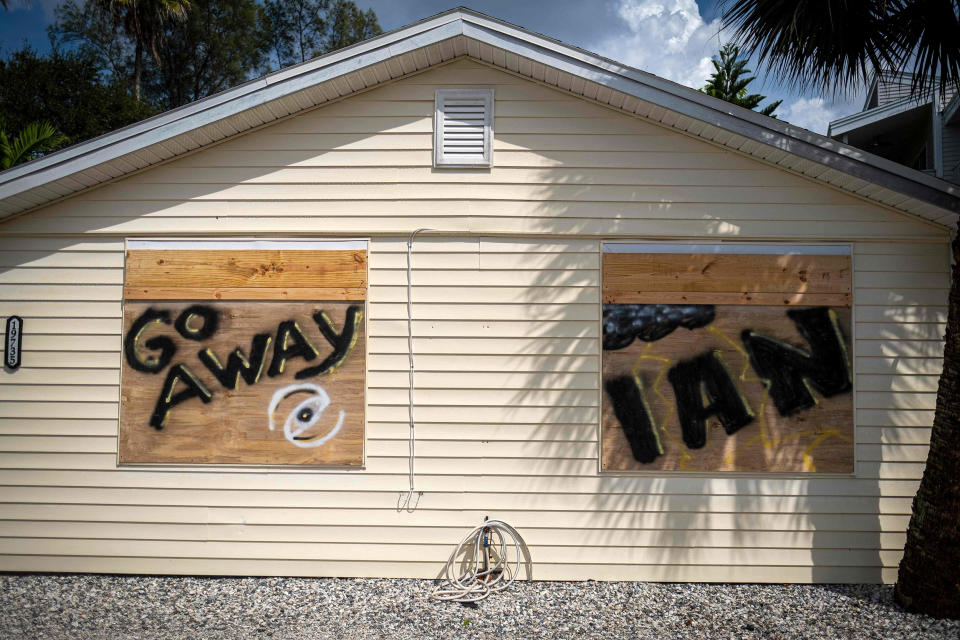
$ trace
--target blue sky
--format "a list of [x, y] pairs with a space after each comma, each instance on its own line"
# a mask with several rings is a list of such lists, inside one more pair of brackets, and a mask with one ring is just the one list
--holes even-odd
[[[726, 38], [720, 30], [718, 0], [525, 0], [460, 0], [472, 9], [692, 87], [702, 87], [712, 68], [709, 62]], [[784, 101], [776, 113], [780, 118], [824, 134], [829, 121], [859, 110], [862, 104], [862, 93], [834, 100], [813, 94], [802, 94], [770, 77], [759, 75], [750, 90]], [[54, 9], [62, 0], [9, 0], [10, 12], [0, 14], [0, 46], [5, 54], [27, 43], [42, 52], [49, 49], [45, 28], [52, 22]], [[373, 8], [385, 30], [391, 30], [456, 6], [457, 0], [355, 0], [363, 8]]]

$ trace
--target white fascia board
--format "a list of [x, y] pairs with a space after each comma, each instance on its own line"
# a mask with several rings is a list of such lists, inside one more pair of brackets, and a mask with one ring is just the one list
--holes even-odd
[[856, 113], [840, 118], [829, 123], [828, 128], [828, 136], [832, 137], [841, 135], [899, 114], [932, 103], [932, 95], [922, 99], [910, 97], [903, 98], [869, 110]]
[[[461, 35], [461, 24], [456, 15], [448, 14], [391, 34], [368, 41], [250, 82], [102, 136], [16, 167], [0, 174], [0, 199], [5, 198], [164, 141], [326, 81], [429, 45]], [[420, 31], [412, 35], [408, 29]]]

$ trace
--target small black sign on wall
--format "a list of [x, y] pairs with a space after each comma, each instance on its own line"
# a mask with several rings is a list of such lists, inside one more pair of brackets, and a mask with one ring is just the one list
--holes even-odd
[[7, 318], [6, 327], [4, 357], [4, 362], [6, 367], [14, 370], [20, 367], [23, 324], [23, 319], [18, 316], [11, 316]]

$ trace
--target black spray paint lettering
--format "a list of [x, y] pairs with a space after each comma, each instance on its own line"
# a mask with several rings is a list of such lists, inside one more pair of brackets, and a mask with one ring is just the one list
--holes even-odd
[[[134, 321], [124, 340], [124, 349], [127, 362], [133, 369], [155, 375], [169, 365], [178, 348], [168, 336], [156, 336], [143, 341], [143, 347], [161, 352], [156, 356], [141, 357], [139, 350], [144, 331], [155, 323], [171, 325], [186, 339], [200, 341], [212, 337], [219, 326], [219, 315], [216, 309], [202, 305], [193, 305], [181, 313], [173, 324], [168, 310], [147, 309]], [[210, 348], [200, 350], [197, 357], [226, 390], [235, 390], [241, 377], [249, 385], [255, 385], [261, 378], [272, 336], [263, 332], [252, 337], [249, 359], [239, 347], [230, 353], [224, 366]], [[321, 311], [314, 312], [313, 318], [326, 341], [333, 347], [333, 352], [318, 365], [301, 370], [294, 376], [299, 379], [329, 374], [344, 362], [356, 344], [363, 317], [362, 306], [352, 305], [347, 309], [343, 330], [338, 333], [329, 317]], [[162, 429], [171, 408], [197, 396], [206, 404], [214, 395], [185, 364], [177, 364], [169, 370], [149, 423], [157, 429]], [[317, 358], [319, 353], [294, 320], [279, 322], [268, 376], [275, 377], [282, 374], [287, 361], [300, 356], [308, 362]], [[179, 382], [187, 388], [175, 391]], [[202, 322], [196, 327], [196, 319]]]
[[[170, 368], [164, 383], [162, 390], [148, 424], [158, 430], [162, 430], [171, 409], [177, 405], [191, 398], [198, 397], [205, 403], [209, 403], [213, 395], [185, 364], [177, 364]], [[186, 388], [176, 392], [177, 382], [182, 383]]]
[[[179, 334], [186, 339], [196, 341], [202, 341], [210, 338], [217, 331], [219, 320], [219, 315], [216, 309], [205, 305], [193, 305], [179, 315], [175, 323], [175, 327]], [[202, 318], [202, 323], [199, 327], [191, 326], [193, 318]]]
[[278, 326], [276, 341], [274, 347], [273, 358], [268, 373], [271, 378], [282, 374], [287, 360], [297, 357], [301, 357], [307, 361], [311, 361], [319, 355], [315, 347], [311, 344], [295, 321], [289, 320], [281, 322]]
[[706, 419], [715, 415], [729, 436], [753, 421], [752, 413], [716, 351], [709, 351], [693, 359], [680, 362], [668, 371], [668, 378], [674, 390], [683, 440], [689, 449], [701, 449], [706, 443]]
[[838, 324], [835, 312], [827, 307], [786, 311], [801, 335], [809, 344], [811, 349], [809, 353], [782, 341], [761, 334], [752, 330], [743, 330], [741, 337], [753, 367], [759, 376], [766, 381], [770, 395], [780, 415], [789, 416], [815, 405], [816, 401], [811, 392], [810, 386], [824, 397], [828, 398], [851, 390], [852, 386], [849, 364], [842, 332]]
[[627, 347], [637, 338], [645, 342], [657, 341], [681, 327], [691, 330], [711, 324], [715, 317], [715, 305], [628, 304], [608, 304], [603, 306], [603, 350], [615, 350]]
[[604, 387], [611, 400], [613, 411], [621, 425], [635, 459], [642, 463], [651, 463], [664, 452], [658, 435], [656, 426], [644, 398], [641, 381], [631, 376], [621, 376], [605, 382]]
[[260, 379], [266, 358], [266, 352], [271, 341], [271, 335], [263, 333], [255, 335], [252, 340], [249, 360], [244, 354], [242, 350], [238, 347], [229, 355], [225, 366], [221, 364], [214, 352], [208, 348], [201, 350], [198, 354], [198, 358], [226, 389], [235, 390], [241, 376], [248, 385], [253, 385]]
[[[852, 390], [851, 374], [844, 336], [834, 311], [826, 306], [785, 312], [810, 346], [810, 352], [749, 329], [742, 332], [741, 337], [753, 368], [764, 381], [780, 415], [787, 417], [817, 404], [811, 390], [829, 398]], [[680, 426], [685, 444], [692, 449], [702, 448], [706, 442], [706, 419], [715, 415], [729, 436], [754, 421], [753, 414], [717, 352], [711, 351], [676, 365], [667, 373], [674, 392]], [[714, 308], [709, 305], [690, 305], [703, 308], [700, 312], [682, 314], [683, 321], [677, 322], [678, 312], [664, 313], [656, 307], [676, 307], [672, 305], [604, 305], [604, 350], [619, 349], [629, 345], [636, 338], [651, 342], [666, 336], [679, 326], [690, 328], [708, 325], [714, 318]], [[634, 456], [640, 462], [651, 462], [662, 453], [655, 423], [644, 396], [644, 390], [638, 379], [622, 375], [604, 383], [616, 417], [623, 427]], [[657, 320], [659, 312], [666, 321]]]
[[145, 341], [144, 346], [149, 349], [160, 351], [160, 355], [141, 358], [138, 349], [142, 334], [151, 325], [155, 323], [171, 324], [170, 316], [168, 310], [158, 310], [151, 307], [142, 313], [133, 323], [124, 340], [124, 354], [129, 365], [135, 370], [147, 373], [158, 373], [169, 364], [176, 352], [176, 346], [170, 338], [165, 336], [155, 336]]
[[321, 311], [314, 313], [313, 318], [322, 334], [327, 341], [334, 349], [332, 353], [317, 366], [304, 369], [295, 374], [295, 379], [303, 379], [326, 374], [340, 366], [352, 349], [356, 342], [363, 317], [362, 309], [358, 306], [352, 305], [347, 310], [342, 331], [337, 333], [327, 315]]

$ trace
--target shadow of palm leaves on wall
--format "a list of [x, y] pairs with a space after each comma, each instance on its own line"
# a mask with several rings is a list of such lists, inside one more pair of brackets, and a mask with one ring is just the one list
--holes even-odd
[[[537, 193], [535, 232], [557, 246], [537, 256], [532, 285], [522, 293], [524, 302], [545, 316], [548, 327], [562, 327], [563, 338], [531, 336], [523, 350], [534, 355], [535, 366], [527, 373], [524, 388], [516, 388], [509, 405], [516, 408], [543, 405], [539, 390], [559, 390], [566, 399], [543, 407], [543, 418], [526, 441], [518, 443], [517, 454], [529, 471], [516, 480], [515, 492], [528, 492], [543, 502], [542, 512], [530, 516], [536, 522], [533, 555], [549, 546], [562, 553], [568, 544], [582, 549], [569, 555], [569, 562], [650, 565], [636, 574], [656, 579], [711, 579], [715, 575], [741, 576], [745, 581], [758, 574], [776, 582], [780, 566], [809, 567], [809, 571], [787, 573], [818, 582], [843, 580], [843, 566], [862, 566], [858, 580], [880, 579], [880, 559], [879, 482], [870, 478], [827, 478], [727, 473], [663, 473], [659, 474], [597, 473], [600, 450], [600, 318], [602, 238], [657, 239], [675, 216], [684, 216], [697, 240], [755, 239], [741, 221], [718, 215], [685, 212], [684, 203], [631, 201], [618, 202], [618, 214], [590, 216], [588, 204], [572, 202], [578, 187], [588, 197], [595, 178], [563, 167], [562, 158], [546, 163], [563, 169], [547, 177]], [[573, 372], [588, 372], [597, 376], [594, 385], [586, 389], [568, 384]], [[725, 565], [721, 573], [676, 565]], [[554, 304], [560, 294], [576, 303]], [[594, 553], [588, 546], [609, 546], [610, 550]], [[553, 184], [564, 185], [561, 200]], [[594, 316], [585, 320], [585, 310], [592, 307]]]

